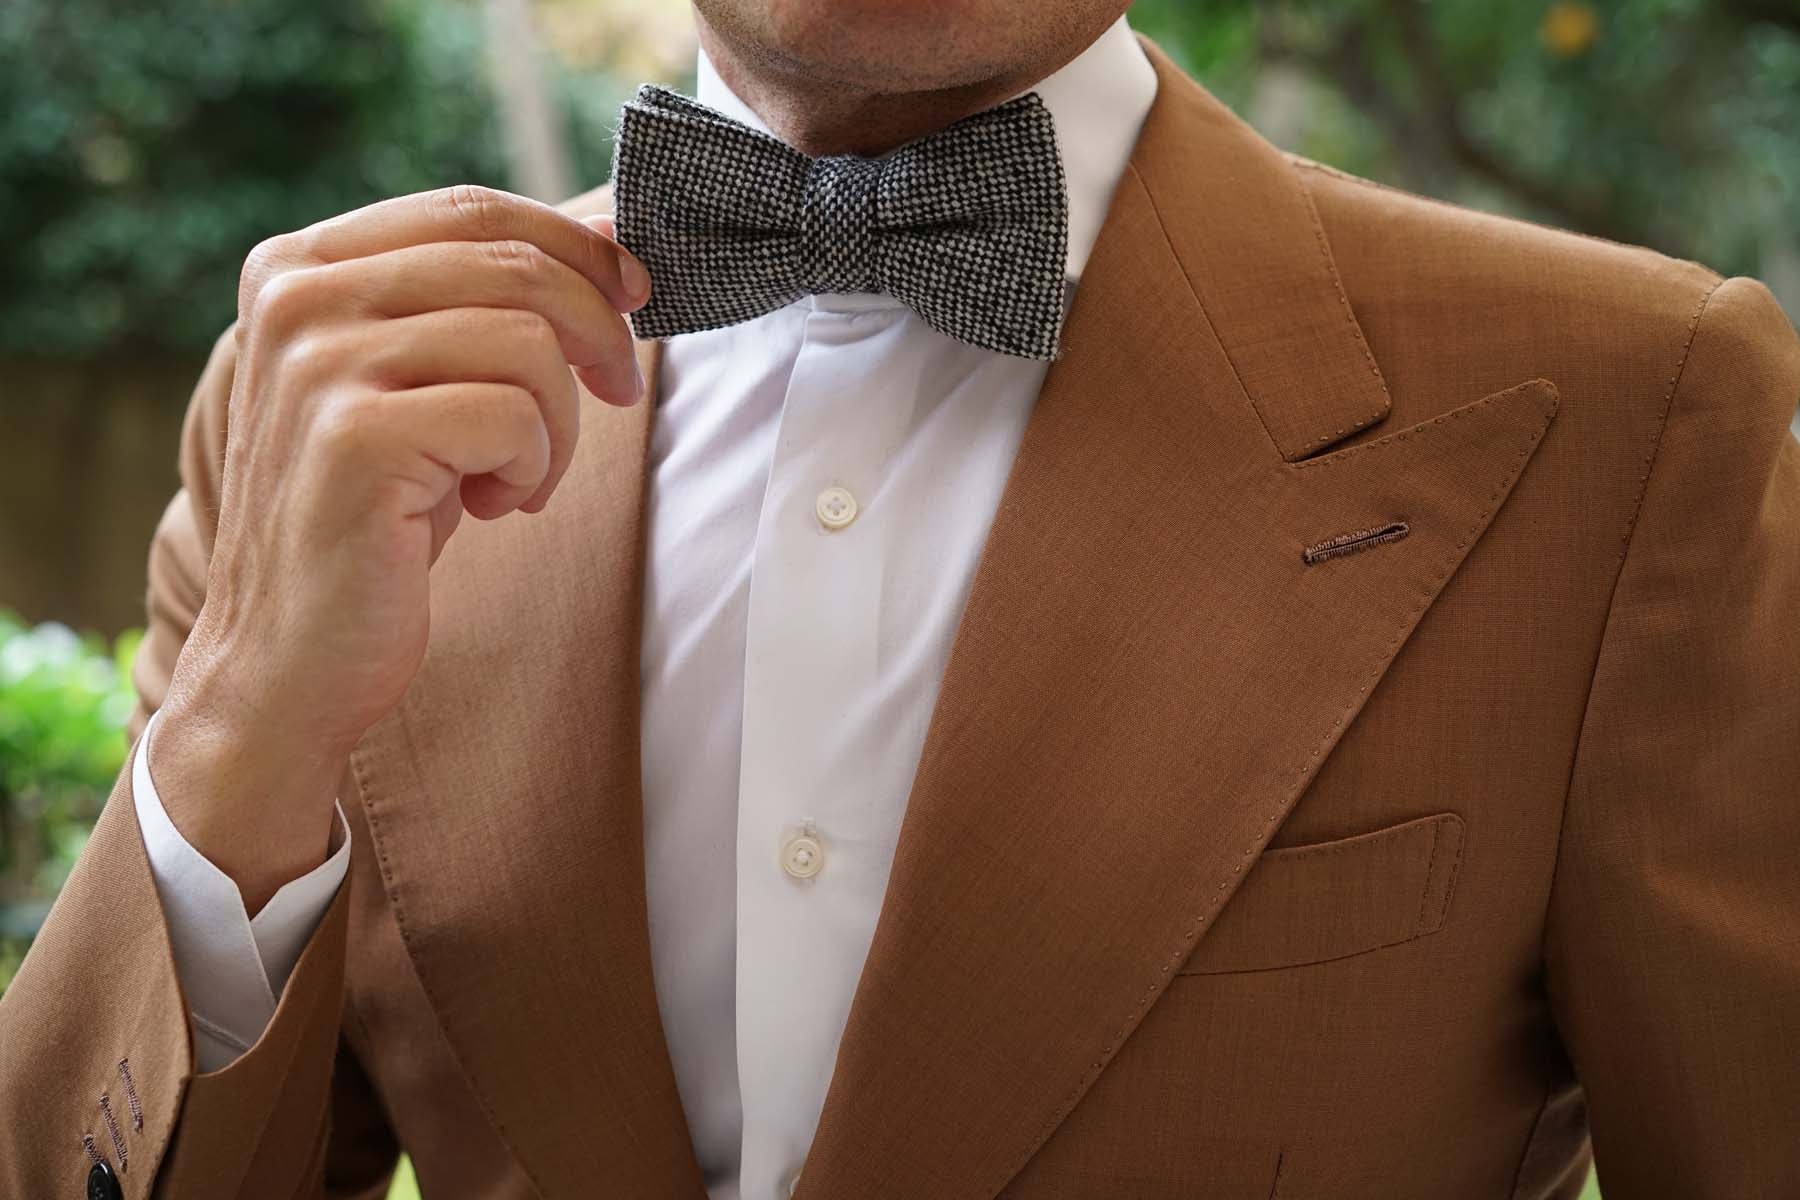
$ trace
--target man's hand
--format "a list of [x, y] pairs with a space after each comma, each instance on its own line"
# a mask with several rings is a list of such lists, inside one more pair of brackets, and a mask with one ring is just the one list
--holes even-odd
[[283, 882], [322, 862], [330, 832], [334, 793], [349, 752], [364, 732], [398, 702], [424, 656], [429, 623], [428, 572], [465, 512], [481, 520], [544, 508], [571, 460], [580, 421], [577, 379], [605, 401], [628, 406], [643, 394], [631, 337], [622, 315], [645, 302], [650, 284], [643, 266], [607, 236], [551, 207], [502, 192], [463, 185], [378, 203], [259, 244], [245, 263], [239, 293], [238, 346], [217, 530], [203, 607], [179, 658], [151, 749], [159, 796], [186, 838], [236, 880], [253, 914]]

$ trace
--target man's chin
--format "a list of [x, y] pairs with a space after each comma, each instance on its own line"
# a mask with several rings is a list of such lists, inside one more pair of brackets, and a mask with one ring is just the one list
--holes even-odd
[[792, 78], [882, 93], [948, 90], [1015, 73], [1042, 51], [1041, 42], [1054, 42], [1054, 31], [1092, 10], [1116, 7], [1107, 0], [694, 0], [703, 21], [741, 56]]

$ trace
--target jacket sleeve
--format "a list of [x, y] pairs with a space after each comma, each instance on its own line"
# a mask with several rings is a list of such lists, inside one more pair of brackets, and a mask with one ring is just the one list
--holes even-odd
[[1800, 446], [1788, 429], [1800, 394], [1800, 340], [1766, 287], [1736, 278], [1719, 286], [1705, 302], [1669, 400], [1616, 583], [1571, 778], [1546, 931], [1546, 982], [1555, 1020], [1587, 1098], [1596, 1167], [1607, 1200], [1692, 1196], [1750, 1199], [1800, 1196], [1800, 861]]
[[[229, 1200], [238, 1196], [325, 1196], [332, 1111], [358, 1114], [363, 1126], [372, 1111], [358, 1072], [338, 1070], [349, 885], [341, 887], [299, 959], [262, 1037], [228, 1068], [196, 1074], [189, 1013], [172, 958], [169, 936], [135, 813], [129, 757], [91, 837], [0, 1007], [0, 1197], [82, 1197], [93, 1157], [106, 1158], [129, 1200]], [[187, 411], [180, 454], [182, 485], [159, 522], [149, 555], [148, 628], [132, 672], [139, 701], [128, 728], [134, 744], [165, 694], [179, 653], [201, 605], [215, 525], [236, 343], [230, 328], [217, 341]], [[375, 1194], [383, 1163], [358, 1161], [357, 1179], [340, 1194]], [[385, 1165], [392, 1167], [392, 1136], [385, 1129], [359, 1128], [363, 1145], [386, 1145]]]
[[132, 753], [131, 786], [139, 830], [168, 931], [177, 975], [190, 1011], [197, 1072], [224, 1069], [258, 1039], [268, 1025], [286, 981], [341, 885], [349, 864], [351, 848], [347, 822], [340, 804], [336, 812], [336, 843], [320, 865], [281, 886], [250, 920], [237, 884], [184, 838], [160, 803], [149, 759], [158, 719], [153, 715]]

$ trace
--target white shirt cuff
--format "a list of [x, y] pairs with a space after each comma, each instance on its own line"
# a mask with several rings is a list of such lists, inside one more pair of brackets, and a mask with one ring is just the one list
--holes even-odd
[[165, 811], [152, 781], [148, 751], [159, 714], [153, 714], [135, 750], [132, 781], [135, 810], [171, 941], [175, 965], [195, 1025], [197, 1070], [208, 1073], [230, 1064], [259, 1038], [274, 1014], [278, 995], [346, 874], [349, 866], [349, 829], [340, 804], [336, 808], [340, 844], [323, 864], [282, 886], [252, 920], [248, 917], [235, 882], [182, 837]]

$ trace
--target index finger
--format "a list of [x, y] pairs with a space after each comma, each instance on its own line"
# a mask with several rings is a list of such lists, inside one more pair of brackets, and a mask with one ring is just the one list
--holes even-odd
[[583, 275], [621, 312], [632, 312], [648, 299], [649, 283], [647, 272], [628, 251], [587, 224], [540, 201], [496, 189], [464, 184], [383, 200], [315, 224], [295, 233], [302, 251], [321, 262], [341, 261], [432, 242], [520, 240], [530, 242]]

